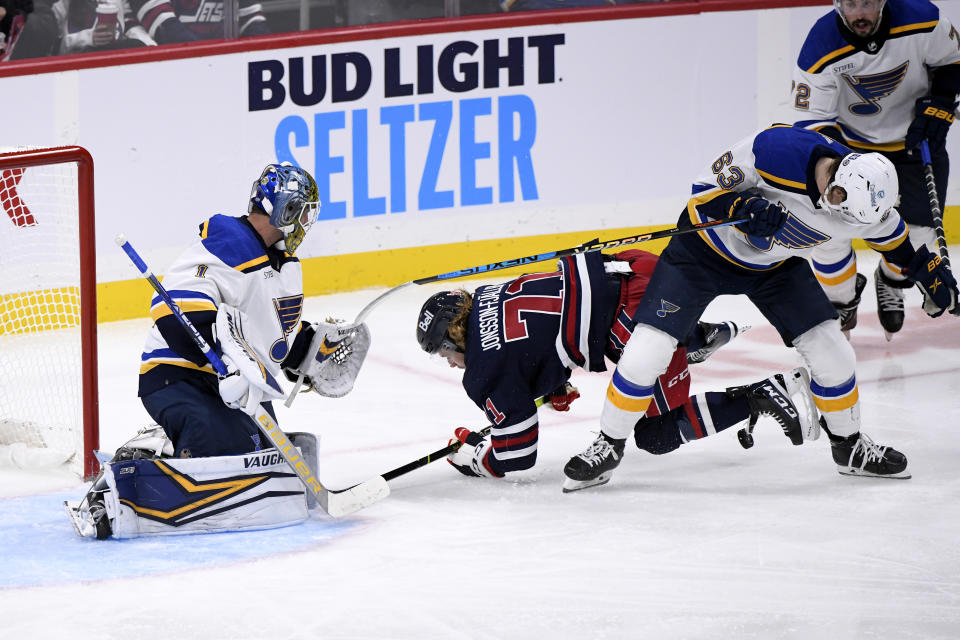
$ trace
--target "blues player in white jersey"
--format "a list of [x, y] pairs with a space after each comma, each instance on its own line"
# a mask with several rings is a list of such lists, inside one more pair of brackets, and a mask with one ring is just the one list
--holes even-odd
[[601, 435], [585, 452], [571, 459], [564, 472], [571, 478], [601, 477], [619, 464], [626, 436], [651, 403], [656, 379], [667, 367], [679, 342], [685, 338], [709, 303], [719, 295], [745, 294], [777, 330], [785, 344], [796, 348], [806, 361], [812, 378], [810, 388], [831, 442], [833, 458], [841, 474], [909, 478], [906, 456], [892, 448], [875, 445], [860, 429], [860, 411], [853, 348], [842, 335], [837, 313], [814, 276], [806, 257], [825, 243], [863, 238], [923, 289], [929, 314], [959, 313], [957, 283], [949, 269], [924, 246], [914, 250], [896, 208], [897, 177], [891, 162], [878, 154], [859, 154], [816, 132], [786, 125], [770, 127], [724, 150], [695, 181], [681, 224], [749, 215], [747, 222], [673, 237], [660, 258], [633, 320], [637, 323], [609, 385], [601, 417]]
[[[538, 398], [543, 397], [548, 405], [563, 412], [579, 394], [568, 382], [573, 370], [606, 371], [605, 358], [617, 363], [634, 326], [630, 318], [643, 296], [658, 257], [645, 251], [629, 250], [605, 257], [598, 252], [560, 259], [557, 272], [527, 274], [505, 283], [480, 287], [472, 295], [462, 290], [437, 293], [425, 302], [418, 317], [417, 340], [426, 352], [443, 356], [451, 366], [463, 369], [463, 388], [490, 421], [489, 438], [465, 428], [456, 429], [455, 436], [465, 445], [447, 459], [459, 471], [467, 476], [498, 477], [535, 466], [539, 436]], [[684, 345], [677, 347], [665, 372], [658, 378], [650, 410], [633, 428], [637, 447], [654, 454], [665, 454], [688, 442], [704, 438], [749, 419], [755, 423], [760, 415], [771, 415], [797, 444], [819, 429], [807, 386], [798, 384], [807, 373], [778, 374], [751, 385], [689, 397], [690, 375], [688, 363], [700, 363], [739, 333], [739, 327], [733, 322], [700, 323], [694, 326]], [[573, 491], [606, 481], [604, 477], [584, 484], [573, 478], [564, 483], [564, 491]]]
[[[798, 125], [821, 131], [859, 152], [880, 152], [894, 162], [901, 190], [898, 211], [908, 226], [912, 243], [936, 250], [934, 226], [918, 144], [925, 139], [929, 142], [939, 202], [944, 203], [950, 166], [944, 143], [954, 116], [960, 84], [960, 34], [930, 0], [835, 0], [836, 11], [821, 17], [811, 29], [799, 53], [792, 84], [792, 101]], [[856, 255], [847, 243], [824, 247], [814, 259], [814, 272], [839, 312], [846, 332], [857, 324], [857, 306], [868, 279], [857, 272]], [[879, 318], [888, 340], [902, 327], [904, 316], [904, 292], [913, 285], [895, 264], [881, 258], [874, 273]]]
[[[229, 373], [221, 378], [159, 295], [152, 299], [151, 313], [154, 323], [148, 333], [141, 358], [139, 393], [144, 407], [159, 426], [145, 430], [121, 447], [104, 468], [83, 501], [67, 509], [80, 535], [101, 538], [269, 528], [302, 522], [307, 516], [308, 499], [301, 482], [254, 422], [253, 416], [261, 406], [276, 420], [270, 401], [283, 395], [277, 380], [281, 371], [291, 378], [303, 376], [312, 389], [334, 398], [349, 392], [370, 341], [366, 327], [302, 322], [303, 291], [301, 265], [295, 254], [310, 227], [317, 221], [319, 206], [317, 184], [307, 171], [287, 163], [267, 165], [252, 186], [246, 216], [214, 215], [199, 226], [199, 238], [174, 260], [162, 282], [170, 297], [222, 359]], [[303, 460], [316, 469], [316, 438], [308, 433], [287, 433]]]
[[[210, 344], [216, 344], [213, 333], [219, 309], [225, 305], [243, 318], [243, 336], [253, 356], [258, 360], [267, 379], [276, 379], [282, 372], [299, 371], [315, 335], [329, 325], [301, 322], [303, 291], [301, 265], [295, 253], [319, 213], [318, 189], [314, 180], [304, 169], [286, 163], [268, 165], [252, 186], [247, 215], [238, 217], [215, 215], [200, 225], [198, 240], [185, 250], [167, 271], [163, 282], [171, 297]], [[204, 355], [158, 295], [151, 302], [152, 325], [141, 358], [139, 394], [146, 409], [172, 440], [178, 458], [238, 454], [269, 447], [250, 417], [270, 390], [240, 370], [241, 362], [225, 361], [233, 374], [219, 380]], [[273, 413], [269, 402], [263, 403], [266, 410]]]

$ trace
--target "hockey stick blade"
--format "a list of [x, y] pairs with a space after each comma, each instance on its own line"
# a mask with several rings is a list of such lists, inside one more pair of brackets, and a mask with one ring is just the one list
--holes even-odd
[[390, 495], [390, 489], [385, 478], [381, 476], [377, 476], [371, 479], [347, 489], [336, 491], [328, 491], [326, 495], [326, 506], [325, 510], [330, 516], [337, 518], [349, 515], [382, 500]]

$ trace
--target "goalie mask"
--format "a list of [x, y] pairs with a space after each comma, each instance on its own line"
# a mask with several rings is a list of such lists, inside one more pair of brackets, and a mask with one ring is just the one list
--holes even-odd
[[445, 291], [433, 295], [424, 304], [419, 312], [416, 334], [417, 340], [423, 350], [430, 354], [437, 354], [443, 347], [462, 354], [463, 351], [450, 337], [447, 331], [450, 323], [460, 312], [464, 297], [462, 291]]
[[270, 224], [283, 232], [284, 249], [293, 255], [303, 240], [308, 229], [317, 220], [319, 207], [318, 188], [312, 176], [306, 171], [287, 162], [280, 164], [269, 164], [263, 171], [259, 179], [252, 184], [248, 213], [256, 206], [270, 217]]
[[[862, 224], [873, 224], [882, 220], [896, 204], [899, 192], [899, 185], [896, 171], [891, 161], [879, 153], [850, 153], [843, 158], [833, 178], [820, 198], [819, 205], [825, 210], [842, 215], [850, 220]], [[838, 204], [829, 203], [828, 194], [836, 187], [842, 188], [845, 193], [845, 199]]]

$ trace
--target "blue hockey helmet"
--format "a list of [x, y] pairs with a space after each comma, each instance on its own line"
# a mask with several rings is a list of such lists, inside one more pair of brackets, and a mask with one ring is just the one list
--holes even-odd
[[278, 164], [270, 164], [265, 167], [259, 179], [253, 183], [247, 212], [253, 212], [255, 206], [270, 217], [270, 224], [283, 232], [285, 250], [293, 254], [304, 239], [306, 232], [317, 219], [320, 205], [317, 185], [313, 178], [307, 171], [288, 162]]
[[442, 347], [458, 352], [464, 352], [451, 338], [447, 331], [451, 321], [460, 313], [465, 297], [461, 290], [440, 292], [431, 296], [423, 305], [419, 313], [416, 332], [417, 340], [423, 350], [430, 354], [437, 354]]

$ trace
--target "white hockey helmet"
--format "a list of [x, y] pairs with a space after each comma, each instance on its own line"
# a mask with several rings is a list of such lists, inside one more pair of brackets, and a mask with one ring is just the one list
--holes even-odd
[[[894, 166], [890, 160], [878, 153], [852, 153], [843, 157], [833, 179], [828, 185], [820, 199], [819, 205], [829, 211], [841, 214], [856, 222], [863, 224], [873, 224], [880, 221], [896, 204], [899, 192], [898, 177]], [[826, 196], [835, 187], [842, 188], [847, 195], [840, 204], [831, 204]]]
[[844, 12], [845, 9], [852, 9], [859, 7], [869, 10], [875, 6], [877, 11], [876, 16], [876, 21], [872, 30], [867, 36], [871, 36], [875, 33], [879, 27], [885, 2], [885, 0], [834, 0], [834, 5], [837, 12], [846, 27], [851, 31], [855, 32]]

